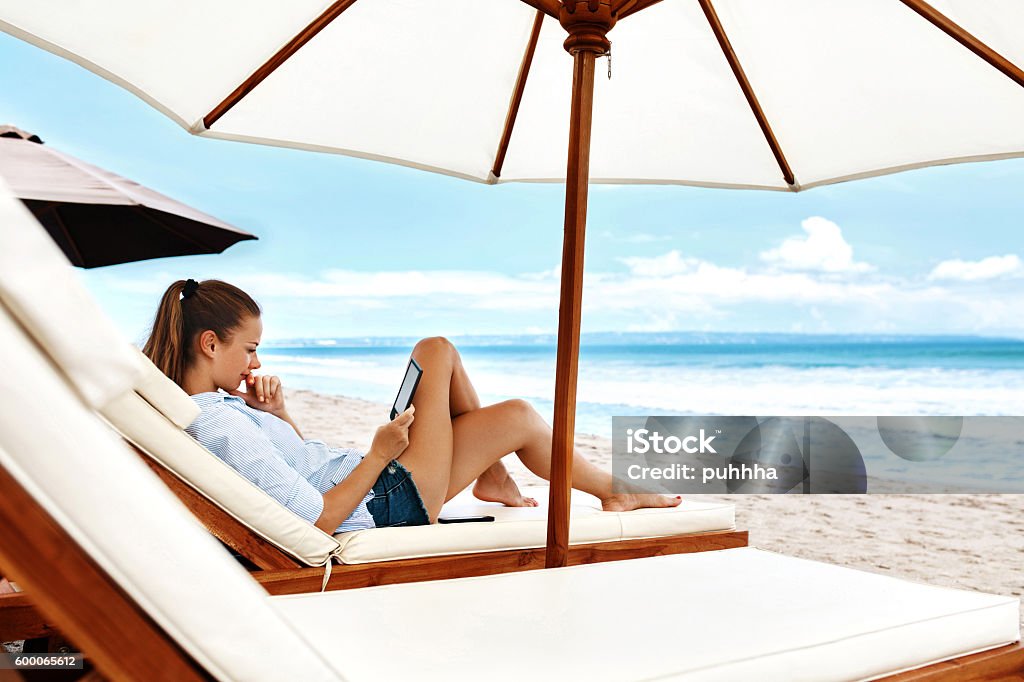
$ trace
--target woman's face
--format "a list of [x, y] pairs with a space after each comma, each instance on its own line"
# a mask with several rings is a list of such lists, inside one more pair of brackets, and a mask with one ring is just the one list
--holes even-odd
[[213, 364], [212, 368], [214, 381], [218, 388], [228, 391], [236, 389], [251, 371], [258, 369], [261, 365], [258, 359], [256, 349], [261, 339], [263, 328], [260, 316], [247, 316], [234, 331], [229, 342], [218, 341], [212, 352]]

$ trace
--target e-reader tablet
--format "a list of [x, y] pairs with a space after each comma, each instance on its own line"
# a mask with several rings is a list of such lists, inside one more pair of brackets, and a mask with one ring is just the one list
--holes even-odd
[[391, 411], [391, 420], [395, 419], [398, 415], [405, 411], [410, 405], [422, 374], [423, 370], [413, 358], [410, 358], [403, 381], [400, 388]]

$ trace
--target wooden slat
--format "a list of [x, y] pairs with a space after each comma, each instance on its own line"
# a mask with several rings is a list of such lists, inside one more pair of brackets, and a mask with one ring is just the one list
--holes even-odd
[[203, 680], [209, 677], [91, 558], [77, 543], [4, 468], [0, 466], [0, 563], [6, 576], [14, 580], [29, 594], [46, 621], [53, 623], [82, 649], [104, 675], [114, 679], [155, 680]]
[[203, 119], [204, 125], [208, 130], [220, 118], [263, 81], [310, 40], [353, 4], [356, 0], [338, 0], [289, 41], [265, 63], [261, 66], [209, 113]]
[[587, 206], [594, 77], [596, 54], [591, 50], [583, 49], [575, 52], [565, 196], [565, 213], [560, 295], [549, 497], [546, 563], [548, 567], [565, 566], [568, 549], [569, 512], [574, 442], [577, 380]]
[[982, 41], [967, 31], [923, 0], [901, 0], [904, 4], [955, 40], [1012, 80], [1018, 85], [1024, 87], [1024, 71], [991, 48]]
[[[333, 569], [327, 588], [331, 590], [494, 574], [545, 568], [545, 550], [541, 548], [436, 557], [430, 557], [338, 566]], [[630, 539], [608, 542], [573, 545], [569, 549], [567, 565], [585, 564], [673, 554], [708, 551], [747, 546], [748, 531], [716, 531], [659, 538]], [[271, 594], [295, 594], [320, 590], [324, 569], [306, 568], [292, 571], [265, 571], [253, 573], [253, 577]]]
[[539, 37], [540, 30], [545, 16], [544, 12], [538, 10], [534, 22], [529, 40], [523, 56], [507, 114], [502, 135], [491, 172], [496, 177], [500, 177], [503, 165], [520, 105]]
[[776, 160], [785, 181], [790, 187], [794, 187], [796, 183], [793, 172], [770, 125], [760, 104], [718, 17], [710, 0], [699, 0], [700, 5], [712, 29], [741, 89]]
[[57, 634], [57, 630], [52, 627], [24, 593], [0, 594], [0, 642], [47, 637]]
[[185, 483], [133, 443], [126, 441], [210, 532], [222, 542], [262, 569], [276, 569], [297, 568], [303, 565], [261, 537]]
[[879, 682], [1024, 682], [1024, 644], [1018, 642], [1006, 646], [952, 659], [894, 675], [879, 678]]

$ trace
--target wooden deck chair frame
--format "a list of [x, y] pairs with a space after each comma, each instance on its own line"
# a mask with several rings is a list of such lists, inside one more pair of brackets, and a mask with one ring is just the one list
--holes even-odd
[[[212, 677], [149, 617], [114, 581], [5, 469], [0, 466], [0, 570], [35, 595], [36, 605], [45, 618], [60, 628], [103, 676], [114, 679], [188, 680], [208, 680]], [[883, 678], [886, 682], [963, 682], [967, 680], [1018, 679], [1024, 675], [1024, 642], [1017, 643], [945, 661]], [[52, 561], [59, 554], [60, 562]]]

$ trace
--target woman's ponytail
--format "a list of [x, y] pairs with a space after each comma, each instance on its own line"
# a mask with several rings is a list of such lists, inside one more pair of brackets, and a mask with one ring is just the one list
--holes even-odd
[[[241, 289], [220, 280], [206, 280], [197, 284], [192, 280], [177, 280], [164, 292], [156, 313], [149, 338], [143, 348], [143, 352], [164, 374], [183, 387], [185, 373], [194, 361], [194, 340], [202, 331], [212, 330], [223, 343], [228, 341], [247, 316], [259, 317], [262, 313], [259, 305]], [[182, 297], [188, 282], [192, 283], [187, 297]]]

